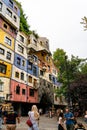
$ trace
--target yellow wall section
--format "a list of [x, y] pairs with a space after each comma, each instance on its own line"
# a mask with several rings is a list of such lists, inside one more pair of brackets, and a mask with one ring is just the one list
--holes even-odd
[[[8, 34], [1, 29], [0, 30], [0, 44], [2, 44], [8, 48], [11, 48], [9, 49], [14, 50], [14, 38], [13, 38]], [[6, 43], [5, 42], [5, 36], [6, 36], [10, 39], [12, 40], [11, 46], [10, 46]]]
[[11, 64], [8, 63], [0, 60], [0, 64], [1, 63], [5, 65], [7, 65], [7, 67], [6, 74], [0, 73], [1, 78], [2, 77], [6, 77], [10, 78], [11, 76], [11, 68], [12, 70]]

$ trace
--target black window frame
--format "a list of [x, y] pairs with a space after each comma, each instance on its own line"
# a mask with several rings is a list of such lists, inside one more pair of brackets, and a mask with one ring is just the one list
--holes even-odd
[[16, 94], [20, 95], [20, 88], [19, 83], [16, 87]]
[[5, 74], [6, 74], [7, 67], [8, 66], [1, 63], [0, 64], [0, 73]]
[[32, 89], [30, 89], [29, 94], [29, 96], [34, 97], [34, 90]]
[[5, 54], [5, 50], [4, 49], [0, 47], [0, 54], [3, 55]]
[[7, 51], [6, 59], [11, 60], [11, 53]]

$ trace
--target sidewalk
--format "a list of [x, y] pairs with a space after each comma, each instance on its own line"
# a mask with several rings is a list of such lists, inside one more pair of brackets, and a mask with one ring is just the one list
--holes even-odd
[[[43, 114], [40, 118], [39, 125], [39, 130], [58, 130], [57, 119], [56, 117], [51, 118], [47, 117], [44, 115]], [[21, 120], [20, 124], [17, 124], [17, 126], [16, 130], [28, 130], [28, 126], [26, 124], [26, 120], [29, 118], [27, 117], [21, 117], [20, 120]], [[78, 118], [77, 121], [83, 123], [83, 124], [87, 130], [87, 124], [85, 123], [83, 118]], [[5, 125], [3, 125], [3, 129], [1, 130], [5, 130]]]
[[82, 117], [79, 117], [77, 120], [77, 121], [82, 123], [85, 127], [87, 130], [87, 124]]

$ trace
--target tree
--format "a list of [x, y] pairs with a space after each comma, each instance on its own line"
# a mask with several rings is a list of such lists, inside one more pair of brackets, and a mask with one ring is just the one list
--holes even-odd
[[83, 28], [84, 26], [84, 31], [86, 31], [87, 29], [87, 17], [84, 16], [82, 19], [82, 22], [79, 22], [84, 25]]
[[69, 99], [71, 95], [68, 93], [70, 93], [69, 88], [70, 90], [70, 86], [75, 79], [76, 81], [76, 75], [80, 73], [81, 71], [81, 64], [84, 63], [85, 59], [79, 58], [77, 55], [76, 57], [72, 55], [70, 60], [69, 58], [68, 60], [68, 56], [66, 56], [66, 52], [62, 49], [59, 49], [59, 48], [54, 52], [53, 57], [53, 59], [56, 66], [59, 70], [58, 75], [58, 81], [62, 83], [62, 87], [60, 87], [60, 89], [55, 90], [56, 95], [58, 96], [62, 95], [66, 96], [66, 97], [70, 103], [70, 99]]

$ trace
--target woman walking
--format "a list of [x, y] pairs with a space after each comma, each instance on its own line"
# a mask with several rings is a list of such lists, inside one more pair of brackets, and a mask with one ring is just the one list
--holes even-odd
[[39, 123], [39, 120], [40, 116], [36, 105], [33, 105], [31, 109], [32, 110], [28, 112], [28, 115], [33, 125], [31, 126], [33, 127], [29, 127], [28, 130], [39, 130], [39, 125], [38, 127]]

